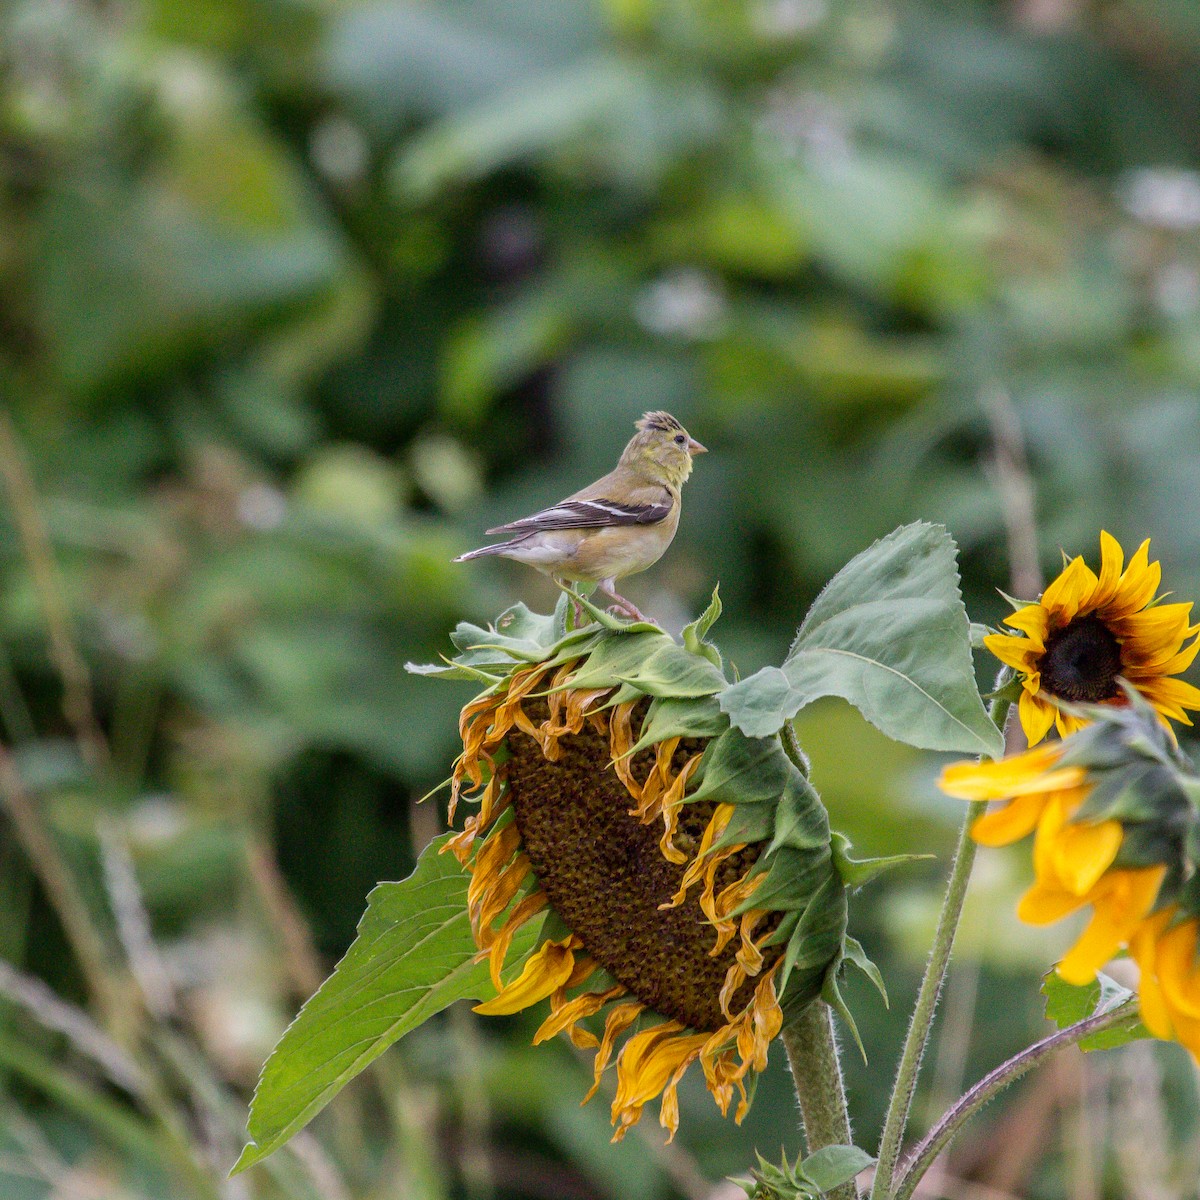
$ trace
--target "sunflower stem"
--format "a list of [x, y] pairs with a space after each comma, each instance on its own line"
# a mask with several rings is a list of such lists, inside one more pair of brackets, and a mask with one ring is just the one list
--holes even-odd
[[[851, 1145], [851, 1131], [838, 1049], [833, 1028], [832, 1010], [825, 1002], [818, 1000], [808, 1006], [800, 1016], [784, 1027], [782, 1036], [793, 1078], [809, 1155], [829, 1145]], [[852, 1181], [827, 1194], [831, 1200], [859, 1200], [856, 1184]]]
[[[896, 1168], [925, 1050], [948, 967], [976, 853], [976, 846], [970, 835], [971, 824], [988, 808], [986, 800], [970, 804], [960, 831], [937, 928], [903, 1048], [885, 1120], [870, 1200], [898, 1200], [893, 1188]], [[990, 706], [989, 714], [999, 729], [1003, 731], [1012, 701], [998, 696]]]
[[1125, 1003], [1060, 1030], [1008, 1059], [978, 1082], [951, 1106], [913, 1150], [902, 1167], [894, 1193], [896, 1200], [909, 1200], [925, 1174], [967, 1121], [997, 1094], [1061, 1048], [1075, 1044], [1096, 1033], [1136, 1024], [1139, 1018], [1138, 1004], [1135, 998]]
[[789, 721], [783, 725], [781, 732], [783, 747], [789, 758], [807, 779], [810, 774], [810, 761], [801, 746], [793, 723]]

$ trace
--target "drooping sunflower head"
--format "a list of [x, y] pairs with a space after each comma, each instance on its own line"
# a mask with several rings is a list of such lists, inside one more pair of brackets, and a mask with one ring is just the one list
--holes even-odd
[[1018, 634], [996, 633], [984, 638], [988, 650], [1018, 673], [1022, 687], [1019, 706], [1020, 721], [1031, 746], [1040, 742], [1054, 725], [1064, 738], [1078, 728], [1082, 720], [1063, 705], [1124, 703], [1123, 679], [1133, 686], [1163, 717], [1191, 724], [1186, 711], [1200, 709], [1200, 689], [1174, 677], [1188, 668], [1200, 649], [1200, 625], [1190, 625], [1191, 603], [1158, 603], [1162, 566], [1149, 560], [1149, 541], [1143, 542], [1126, 567], [1122, 547], [1111, 535], [1101, 532], [1101, 569], [1096, 575], [1080, 556], [1070, 560], [1037, 601], [1020, 607], [1004, 621]]
[[1184, 949], [1193, 948], [1200, 914], [1200, 885], [1196, 870], [1200, 842], [1197, 810], [1200, 782], [1151, 707], [1130, 687], [1128, 707], [1095, 707], [1086, 711], [1091, 723], [1066, 739], [995, 762], [954, 764], [943, 771], [939, 786], [952, 796], [975, 801], [1001, 800], [1007, 803], [975, 820], [971, 833], [978, 843], [995, 846], [1013, 843], [1032, 833], [1035, 881], [1019, 902], [1018, 915], [1030, 924], [1051, 924], [1082, 908], [1091, 908], [1090, 919], [1081, 936], [1055, 967], [1065, 982], [1080, 985], [1091, 982], [1105, 963], [1126, 949], [1142, 964], [1141, 1005], [1145, 1022], [1158, 1037], [1176, 1036], [1200, 1056], [1200, 964], [1179, 957]]
[[[470, 673], [486, 686], [461, 712], [462, 753], [454, 768], [451, 808], [470, 805], [462, 830], [446, 844], [470, 873], [469, 914], [480, 956], [488, 959], [497, 995], [476, 1010], [486, 1014], [515, 1013], [547, 1000], [550, 1006], [535, 1043], [565, 1031], [578, 1046], [596, 1050], [594, 1095], [607, 1065], [615, 1059], [616, 1085], [612, 1114], [618, 1140], [638, 1119], [645, 1104], [661, 1094], [660, 1121], [673, 1134], [678, 1122], [677, 1086], [688, 1065], [699, 1062], [709, 1090], [723, 1113], [735, 1102], [738, 1121], [746, 1112], [748, 1078], [765, 1067], [768, 1046], [789, 1013], [832, 991], [845, 948], [846, 891], [834, 863], [827, 816], [811, 787], [775, 738], [749, 739], [730, 726], [714, 696], [727, 685], [714, 649], [693, 632], [682, 647], [654, 626], [603, 621], [568, 633], [561, 604], [556, 620], [511, 608], [491, 631], [461, 625], [454, 638], [461, 651], [448, 672]], [[539, 941], [516, 972], [508, 959], [517, 929], [534, 918], [544, 920]]]

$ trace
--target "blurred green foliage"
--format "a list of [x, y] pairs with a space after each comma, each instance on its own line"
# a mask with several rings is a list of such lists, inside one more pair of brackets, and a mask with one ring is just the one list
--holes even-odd
[[[119, 1196], [697, 1197], [697, 1171], [713, 1180], [797, 1144], [786, 1078], [770, 1073], [741, 1132], [687, 1082], [680, 1156], [636, 1138], [610, 1149], [603, 1104], [576, 1109], [586, 1074], [562, 1044], [529, 1050], [527, 1023], [482, 1028], [462, 1013], [401, 1043], [295, 1155], [228, 1186], [245, 1090], [299, 997], [347, 944], [372, 883], [404, 875], [438, 820], [413, 802], [441, 779], [454, 752], [456, 696], [403, 674], [404, 659], [433, 657], [457, 617], [485, 618], [518, 597], [545, 609], [553, 596], [519, 568], [450, 565], [487, 527], [553, 500], [607, 470], [641, 410], [670, 408], [712, 449], [688, 485], [679, 539], [630, 597], [676, 629], [722, 584], [722, 646], [744, 674], [778, 661], [821, 583], [871, 540], [909, 519], [944, 521], [962, 546], [968, 611], [995, 621], [1010, 581], [1007, 418], [1015, 416], [1034, 489], [1041, 564], [1052, 570], [1060, 547], [1094, 556], [1101, 525], [1128, 542], [1153, 534], [1170, 589], [1186, 599], [1200, 582], [1200, 174], [1200, 23], [1193, 0], [733, 0], [10, 0], [0, 8], [0, 404], [16, 431], [54, 553], [112, 763], [88, 766], [70, 734], [31, 543], [20, 534], [19, 462], [8, 453], [0, 515], [0, 730], [108, 942], [123, 932], [102, 834], [127, 847], [198, 1065], [164, 1102], [194, 1134], [190, 1169], [162, 1149], [163, 1113], [103, 1084], [76, 1045], [9, 1002], [0, 1009], [0, 1193], [17, 1198], [63, 1194], [66, 1179]], [[1131, 1170], [1191, 1196], [1198, 1107], [1190, 1067], [1168, 1048], [1139, 1047], [1086, 1068], [1117, 1134], [1076, 1134], [1079, 1079], [1031, 1085], [970, 1138], [951, 1170], [1030, 1197], [1122, 1196]], [[1006, 921], [1023, 869], [986, 854], [929, 1086], [928, 1110], [1040, 1031], [1036, 978], [1060, 944]], [[945, 849], [959, 814], [929, 784], [934, 768], [831, 703], [805, 714], [800, 730], [834, 821], [871, 854]], [[894, 1009], [858, 998], [871, 1065], [847, 1064], [862, 1143], [871, 1146], [937, 896], [935, 868], [873, 886], [851, 922], [888, 971]], [[0, 956], [78, 1002], [86, 984], [29, 861], [0, 824]], [[135, 1035], [138, 1052], [168, 1057], [178, 1037], [159, 1021]], [[1146, 1126], [1144, 1099], [1162, 1082], [1171, 1118]]]

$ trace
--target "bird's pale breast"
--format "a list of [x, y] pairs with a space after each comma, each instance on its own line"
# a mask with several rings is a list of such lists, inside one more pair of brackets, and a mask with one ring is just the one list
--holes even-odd
[[632, 526], [582, 530], [579, 546], [569, 562], [564, 564], [560, 573], [566, 577], [591, 582], [607, 579], [617, 579], [646, 570], [663, 555], [673, 539], [678, 524], [677, 513], [660, 522], [642, 527]]

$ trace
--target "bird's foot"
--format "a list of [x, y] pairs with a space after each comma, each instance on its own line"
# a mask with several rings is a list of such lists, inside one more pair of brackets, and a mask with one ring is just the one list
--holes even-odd
[[606, 610], [610, 615], [623, 616], [634, 621], [648, 621], [647, 617], [631, 602], [619, 596], [613, 596], [618, 601]]

